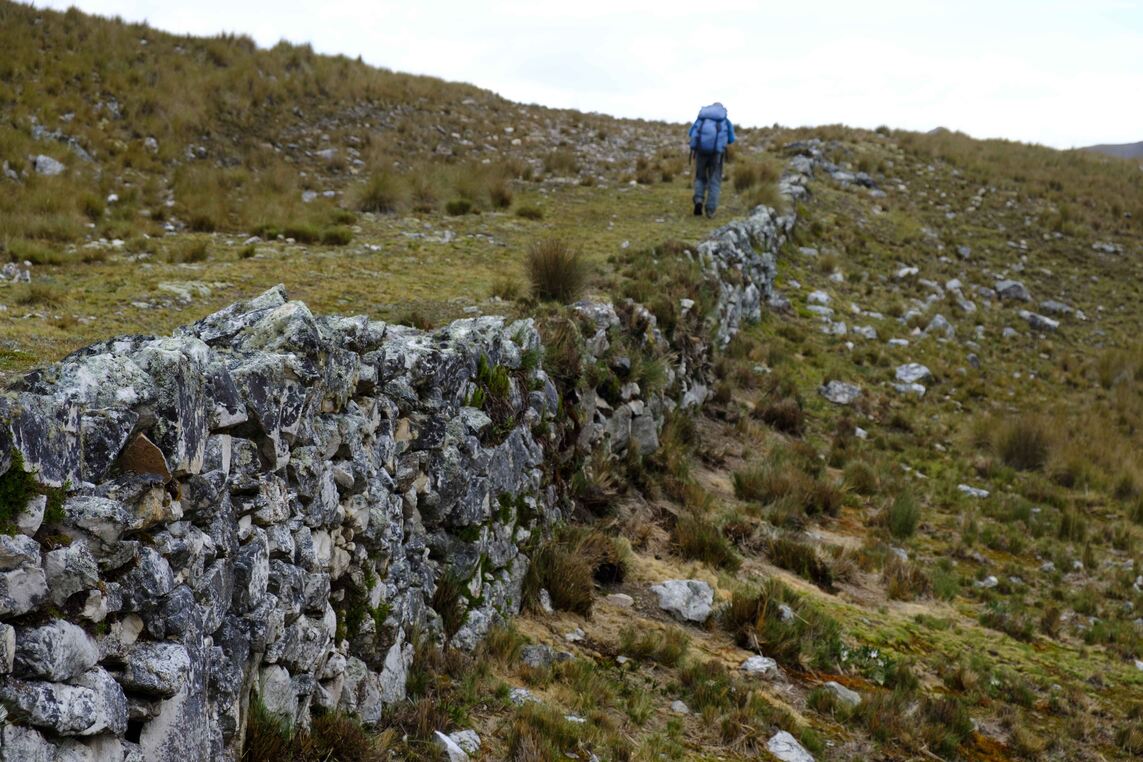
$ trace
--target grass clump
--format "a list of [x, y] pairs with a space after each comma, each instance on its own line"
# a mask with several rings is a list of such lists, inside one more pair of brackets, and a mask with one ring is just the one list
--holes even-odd
[[567, 303], [577, 298], [585, 286], [587, 279], [587, 270], [580, 251], [572, 247], [564, 241], [556, 238], [548, 238], [533, 242], [528, 248], [527, 267], [534, 297], [542, 300]]
[[401, 177], [394, 172], [387, 170], [383, 170], [374, 173], [360, 190], [356, 200], [356, 206], [359, 211], [386, 214], [397, 212], [405, 200], [406, 190]]
[[1009, 466], [1018, 470], [1029, 471], [1042, 469], [1048, 461], [1052, 444], [1051, 432], [1047, 423], [1039, 417], [1024, 415], [1006, 421], [997, 429], [993, 443], [997, 455]]
[[742, 563], [732, 545], [722, 533], [717, 525], [708, 519], [693, 513], [686, 513], [677, 520], [673, 532], [673, 540], [681, 555], [688, 559], [701, 561], [713, 567], [735, 572]]
[[895, 600], [911, 600], [926, 595], [930, 591], [931, 583], [920, 567], [913, 563], [891, 554], [887, 559], [882, 569], [882, 581], [885, 585], [888, 597]]
[[912, 536], [915, 532], [920, 520], [921, 508], [915, 496], [909, 491], [904, 491], [895, 497], [892, 503], [885, 509], [884, 522], [894, 538], [905, 539]]
[[626, 575], [627, 563], [622, 549], [615, 539], [601, 531], [577, 526], [565, 526], [553, 538], [542, 545], [535, 554], [524, 585], [524, 598], [534, 606], [541, 589], [548, 589], [553, 608], [588, 616], [593, 608], [595, 583], [606, 584], [621, 582]]
[[535, 221], [543, 220], [544, 215], [543, 211], [540, 207], [531, 205], [522, 205], [517, 208], [515, 213], [519, 218]]
[[678, 665], [689, 648], [690, 639], [680, 628], [670, 627], [660, 630], [645, 630], [630, 626], [623, 629], [620, 634], [620, 652], [636, 659], [652, 661], [668, 667], [673, 667]]
[[344, 246], [349, 244], [353, 238], [353, 233], [350, 228], [343, 226], [335, 226], [323, 230], [321, 234], [320, 241], [323, 245], [334, 246]]
[[788, 536], [781, 535], [771, 539], [767, 544], [767, 555], [773, 564], [809, 580], [826, 591], [832, 591], [834, 578], [831, 566], [820, 557], [815, 546]]
[[737, 590], [720, 614], [723, 627], [733, 635], [740, 646], [768, 655], [786, 665], [801, 668], [803, 659], [811, 666], [821, 669], [835, 669], [842, 650], [841, 631], [840, 625], [814, 603], [804, 598], [776, 579], [767, 579], [757, 590]]
[[327, 713], [316, 716], [308, 730], [295, 729], [288, 720], [269, 711], [259, 697], [251, 701], [242, 758], [243, 762], [323, 762], [334, 759], [344, 762], [378, 762], [386, 757], [386, 750], [391, 734], [371, 735], [355, 720], [341, 713]]

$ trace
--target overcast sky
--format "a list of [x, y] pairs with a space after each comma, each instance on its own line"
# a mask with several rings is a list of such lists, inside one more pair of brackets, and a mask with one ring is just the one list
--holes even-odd
[[981, 137], [1002, 137], [1060, 147], [1143, 141], [1143, 0], [714, 0], [678, 2], [667, 0], [327, 0], [323, 2], [206, 0], [37, 0], [34, 5], [63, 9], [73, 4], [85, 11], [148, 23], [164, 30], [205, 36], [225, 31], [250, 34], [261, 47], [283, 40], [311, 43], [318, 52], [343, 53], [389, 69], [469, 82], [517, 101], [632, 117], [689, 121], [700, 106], [718, 99], [727, 106], [732, 120], [742, 125], [812, 125], [834, 123], [925, 130], [941, 125]]

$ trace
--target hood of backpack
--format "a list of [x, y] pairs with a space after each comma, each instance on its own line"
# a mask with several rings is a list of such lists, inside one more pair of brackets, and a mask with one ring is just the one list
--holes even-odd
[[700, 111], [698, 117], [700, 119], [709, 119], [718, 121], [725, 120], [727, 116], [727, 110], [720, 102], [703, 107]]

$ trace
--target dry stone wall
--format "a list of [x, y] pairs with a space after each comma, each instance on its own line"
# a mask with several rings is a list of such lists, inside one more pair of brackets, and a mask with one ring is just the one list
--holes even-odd
[[[722, 227], [692, 253], [719, 295], [706, 323], [711, 340], [674, 348], [648, 310], [637, 304], [579, 303], [588, 360], [603, 359], [619, 336], [669, 351], [668, 384], [654, 394], [629, 384], [614, 405], [589, 392], [562, 397], [543, 367], [541, 337], [532, 321], [485, 317], [458, 321], [431, 333], [356, 317], [316, 317], [279, 287], [216, 313], [167, 337], [124, 337], [93, 345], [23, 379], [0, 398], [0, 499], [19, 499], [0, 540], [0, 760], [216, 760], [237, 758], [252, 700], [304, 727], [315, 712], [342, 710], [375, 724], [385, 706], [404, 698], [414, 632], [473, 649], [491, 626], [519, 611], [530, 539], [559, 520], [567, 503], [552, 479], [555, 464], [594, 453], [653, 452], [667, 411], [705, 400], [711, 345], [724, 344], [773, 297], [774, 254], [795, 221], [761, 206], [748, 217]], [[782, 187], [804, 188], [806, 172], [790, 171]]]

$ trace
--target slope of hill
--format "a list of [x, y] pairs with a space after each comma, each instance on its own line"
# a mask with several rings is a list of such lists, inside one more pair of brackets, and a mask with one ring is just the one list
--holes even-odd
[[1129, 159], [1136, 159], [1143, 158], [1143, 141], [1138, 143], [1120, 144], [1105, 144], [1090, 146], [1083, 149], [1084, 150], [1090, 151], [1118, 158]]
[[[1143, 172], [1103, 156], [941, 134], [827, 128], [744, 130], [728, 165], [723, 217], [781, 201], [774, 184], [790, 163], [814, 173], [791, 244], [779, 252], [778, 287], [791, 304], [740, 335], [713, 364], [719, 382], [704, 412], [672, 418], [654, 455], [573, 465], [577, 515], [540, 553], [539, 579], [568, 588], [550, 612], [540, 605], [491, 638], [477, 657], [420, 643], [409, 692], [366, 737], [349, 722], [292, 734], [260, 714], [248, 729], [249, 759], [316, 759], [331, 742], [342, 759], [438, 758], [434, 731], [477, 730], [483, 759], [786, 759], [769, 740], [783, 730], [819, 759], [1128, 759], [1143, 754], [1143, 459], [1143, 353], [1138, 342], [1143, 245]], [[582, 249], [589, 273], [586, 294], [646, 303], [665, 331], [680, 327], [680, 298], [704, 301], [682, 255], [710, 232], [711, 223], [691, 217], [683, 127], [518, 105], [476, 88], [386, 72], [289, 45], [260, 52], [246, 38], [184, 39], [139, 26], [0, 3], [0, 159], [0, 243], [11, 265], [0, 285], [0, 370], [11, 376], [115, 333], [161, 333], [278, 283], [319, 311], [429, 324], [476, 313], [536, 316], [551, 340], [569, 311], [532, 296], [525, 262], [528, 246], [555, 235]], [[702, 579], [715, 591], [714, 614], [700, 626], [667, 615], [649, 587], [666, 579]], [[585, 533], [616, 539], [624, 572], [596, 580], [581, 557]], [[620, 394], [607, 367], [574, 378], [606, 403]], [[624, 344], [650, 378], [659, 366]], [[540, 701], [516, 704], [522, 686]]]

